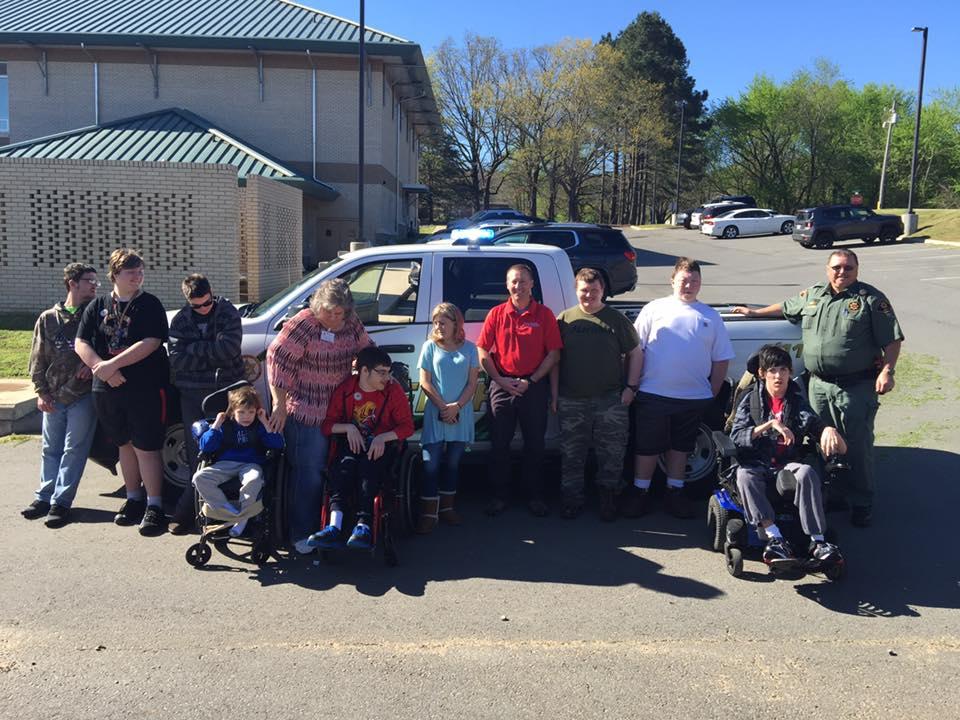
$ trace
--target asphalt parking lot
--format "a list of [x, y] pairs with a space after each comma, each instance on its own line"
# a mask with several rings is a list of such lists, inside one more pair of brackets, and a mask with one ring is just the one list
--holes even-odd
[[[401, 544], [401, 566], [391, 569], [357, 556], [331, 566], [314, 559], [277, 558], [260, 569], [236, 555], [216, 554], [206, 570], [193, 570], [182, 557], [191, 539], [168, 536], [150, 540], [111, 523], [118, 481], [101, 468], [89, 467], [79, 492], [77, 522], [55, 532], [18, 516], [33, 490], [39, 453], [37, 439], [0, 443], [3, 491], [0, 497], [0, 705], [6, 718], [170, 717], [217, 713], [237, 718], [312, 717], [427, 717], [508, 718], [634, 716], [825, 718], [948, 718], [960, 699], [960, 581], [949, 509], [960, 504], [960, 442], [950, 432], [934, 435], [932, 425], [954, 423], [960, 391], [951, 350], [956, 350], [957, 322], [949, 311], [960, 297], [960, 252], [921, 245], [859, 247], [863, 279], [886, 291], [899, 314], [915, 364], [880, 412], [881, 501], [873, 529], [855, 531], [841, 514], [830, 514], [849, 562], [849, 577], [835, 585], [815, 576], [773, 579], [754, 561], [740, 580], [726, 574], [721, 555], [708, 551], [703, 521], [678, 521], [656, 512], [640, 520], [600, 524], [595, 509], [576, 520], [534, 519], [515, 508], [496, 520], [483, 516], [479, 482], [469, 483], [464, 494], [465, 525]], [[705, 261], [704, 300], [772, 303], [821, 278], [827, 254], [799, 248], [786, 237], [717, 240], [680, 230], [628, 233], [640, 253], [639, 299], [666, 294], [675, 255], [688, 254]]]

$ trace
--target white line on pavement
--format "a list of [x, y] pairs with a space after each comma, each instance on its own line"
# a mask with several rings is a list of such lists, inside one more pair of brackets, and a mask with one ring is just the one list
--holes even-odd
[[920, 281], [930, 281], [947, 280], [951, 280], [960, 279], [960, 276], [941, 276], [943, 277], [938, 277], [920, 278]]

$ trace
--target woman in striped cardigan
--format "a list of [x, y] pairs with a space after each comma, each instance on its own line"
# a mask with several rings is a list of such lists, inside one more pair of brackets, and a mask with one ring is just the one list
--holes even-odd
[[322, 497], [322, 472], [327, 458], [328, 438], [322, 434], [321, 428], [333, 390], [350, 375], [352, 362], [359, 350], [373, 343], [355, 312], [353, 299], [348, 284], [339, 278], [321, 284], [310, 299], [309, 306], [287, 321], [267, 352], [268, 377], [273, 404], [273, 412], [270, 418], [270, 431], [284, 433], [291, 489], [288, 516], [291, 543], [300, 554], [314, 551], [305, 541], [319, 526]]

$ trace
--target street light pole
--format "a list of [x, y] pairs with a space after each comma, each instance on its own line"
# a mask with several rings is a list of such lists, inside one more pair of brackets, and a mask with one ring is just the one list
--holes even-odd
[[922, 50], [918, 93], [911, 170], [908, 199], [907, 215], [908, 219], [905, 223], [905, 234], [909, 235], [916, 231], [916, 215], [913, 211], [913, 202], [915, 186], [921, 116], [926, 54], [928, 33], [928, 27], [912, 27], [912, 32], [922, 32]]
[[675, 199], [675, 216], [674, 221], [679, 215], [679, 208], [681, 173], [681, 165], [683, 144], [684, 124], [685, 111], [686, 101], [681, 99], [678, 103], [681, 109], [680, 128], [678, 148], [677, 173]]
[[886, 141], [881, 173], [879, 194], [877, 205], [877, 209], [881, 209], [883, 203], [886, 173], [888, 164], [892, 130], [893, 125], [899, 120], [896, 111], [896, 103], [895, 99], [891, 107], [889, 117], [883, 122], [883, 126], [887, 129]]
[[365, 57], [366, 53], [365, 46], [365, 0], [359, 0], [359, 70], [358, 115], [358, 233], [357, 240], [364, 243], [364, 165], [365, 161], [364, 152], [365, 96]]

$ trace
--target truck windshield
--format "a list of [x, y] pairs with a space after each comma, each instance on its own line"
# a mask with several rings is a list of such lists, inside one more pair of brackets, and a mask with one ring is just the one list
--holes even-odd
[[278, 310], [284, 309], [299, 298], [305, 288], [311, 285], [316, 276], [342, 259], [338, 257], [331, 260], [320, 263], [316, 269], [305, 275], [302, 279], [259, 303], [255, 303], [251, 310], [245, 313], [245, 317], [258, 317], [269, 315]]

